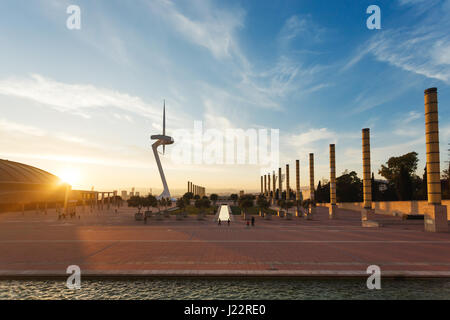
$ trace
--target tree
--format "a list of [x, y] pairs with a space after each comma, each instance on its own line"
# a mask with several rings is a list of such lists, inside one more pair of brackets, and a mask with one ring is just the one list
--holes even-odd
[[218, 195], [216, 194], [211, 194], [210, 196], [210, 200], [213, 202], [214, 206], [215, 206], [218, 199]]
[[442, 181], [441, 185], [442, 189], [442, 198], [445, 199], [449, 199], [450, 197], [450, 161], [449, 164], [448, 168], [443, 170]]
[[164, 198], [162, 198], [158, 200], [159, 205], [158, 208], [160, 212], [160, 207], [164, 207], [165, 210], [166, 204], [166, 199]]
[[179, 198], [176, 202], [176, 206], [180, 208], [180, 210], [183, 210], [186, 206], [186, 204], [185, 199], [181, 198]]
[[320, 180], [317, 187], [317, 188], [315, 192], [315, 200], [320, 203], [329, 203], [330, 201], [330, 184], [328, 181], [324, 180], [323, 182], [324, 182], [322, 185]]
[[199, 208], [199, 212], [203, 207], [203, 203], [201, 199], [196, 199], [194, 203], [195, 206], [198, 210]]
[[157, 198], [152, 195], [148, 195], [148, 196], [144, 198], [144, 202], [143, 204], [146, 208], [147, 206], [147, 210], [150, 210], [150, 207], [155, 207], [155, 203], [157, 203]]
[[417, 170], [418, 160], [418, 154], [415, 152], [411, 152], [398, 157], [391, 157], [386, 163], [386, 165], [382, 165], [379, 171], [379, 174], [388, 180], [392, 184], [395, 186], [397, 196], [399, 200], [412, 200], [418, 192], [420, 185], [416, 186], [416, 183], [412, 183], [418, 181], [415, 171]]
[[230, 196], [230, 200], [232, 200], [234, 204], [235, 206], [238, 199], [238, 195], [236, 194], [231, 194]]
[[267, 200], [264, 195], [260, 194], [257, 198], [256, 204], [259, 209], [263, 212], [269, 208], [270, 207], [270, 203]]
[[402, 170], [411, 177], [417, 169], [418, 161], [418, 154], [415, 152], [411, 152], [404, 155], [397, 157], [392, 157], [386, 162], [386, 166], [381, 164], [381, 168], [378, 173], [385, 178], [390, 181], [394, 181], [396, 177], [400, 176], [400, 171]]
[[142, 198], [139, 196], [132, 196], [127, 201], [129, 207], [136, 207], [138, 208], [138, 212], [139, 214], [141, 210], [143, 205], [143, 198]]
[[239, 206], [242, 210], [245, 215], [247, 209], [253, 206], [253, 196], [251, 195], [243, 195], [243, 196], [239, 198]]
[[211, 207], [211, 201], [207, 198], [203, 198], [205, 199], [202, 199], [203, 204], [203, 208], [207, 209]]
[[195, 202], [195, 207], [201, 211], [201, 213], [204, 213], [204, 209], [209, 208], [211, 204], [209, 199], [197, 199]]
[[281, 208], [285, 209], [287, 214], [289, 213], [289, 207], [290, 209], [293, 205], [293, 202], [288, 200], [280, 200], [279, 204]]
[[362, 184], [361, 179], [359, 179], [355, 171], [351, 171], [350, 174], [347, 169], [341, 176], [336, 178], [336, 190], [337, 202], [358, 202], [362, 201]]
[[194, 198], [195, 200], [199, 200], [200, 198], [200, 196], [199, 195], [195, 195]]
[[190, 205], [190, 203], [194, 196], [192, 192], [188, 192], [184, 194], [182, 198], [185, 202], [186, 205]]

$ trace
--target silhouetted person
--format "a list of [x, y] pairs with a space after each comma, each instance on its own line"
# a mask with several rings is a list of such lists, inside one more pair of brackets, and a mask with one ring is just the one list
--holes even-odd
[[145, 214], [144, 219], [144, 224], [147, 224], [147, 217]]
[[230, 219], [228, 217], [227, 223], [229, 227], [230, 225]]
[[255, 223], [255, 219], [252, 215], [251, 222], [252, 227], [253, 227]]
[[218, 225], [221, 225], [221, 221], [219, 217], [218, 221]]
[[249, 220], [247, 220], [246, 223], [247, 229], [249, 226]]

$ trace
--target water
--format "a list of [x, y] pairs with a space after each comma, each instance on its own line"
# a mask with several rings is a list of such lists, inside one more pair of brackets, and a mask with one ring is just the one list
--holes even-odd
[[221, 205], [219, 213], [219, 217], [218, 218], [222, 221], [227, 221], [230, 217], [229, 210], [229, 206], [227, 205]]
[[364, 279], [248, 279], [244, 280], [236, 279], [172, 279], [82, 280], [80, 290], [72, 290], [65, 287], [65, 280], [0, 280], [0, 299], [177, 299], [237, 299], [278, 300], [339, 299], [441, 299], [450, 300], [450, 279], [430, 279], [382, 280], [382, 290], [368, 290]]

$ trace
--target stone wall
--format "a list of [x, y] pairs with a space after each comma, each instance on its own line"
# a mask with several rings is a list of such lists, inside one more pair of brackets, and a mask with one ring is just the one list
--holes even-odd
[[[382, 214], [393, 215], [394, 213], [417, 214], [423, 214], [425, 208], [429, 203], [425, 200], [420, 201], [397, 201], [375, 202], [372, 203], [372, 208], [375, 209], [375, 213]], [[363, 207], [363, 202], [356, 202], [354, 203], [338, 203], [338, 208], [350, 210], [360, 211]], [[450, 207], [450, 200], [442, 200], [442, 205], [446, 205], [448, 211]], [[317, 206], [323, 206], [328, 207], [331, 205], [328, 203], [317, 203]], [[450, 214], [447, 214], [448, 220], [450, 220]]]

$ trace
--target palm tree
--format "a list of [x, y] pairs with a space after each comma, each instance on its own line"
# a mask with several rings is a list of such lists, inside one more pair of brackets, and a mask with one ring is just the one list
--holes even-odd
[[250, 195], [243, 195], [239, 200], [239, 205], [244, 215], [244, 218], [246, 218], [246, 213], [247, 209], [253, 206], [253, 197]]
[[238, 199], [238, 195], [236, 194], [232, 194], [231, 193], [230, 198], [233, 202], [235, 206]]
[[288, 216], [289, 212], [289, 207], [290, 209], [293, 205], [293, 202], [291, 201], [283, 201], [283, 203], [282, 204], [284, 209], [286, 209], [286, 213]]
[[147, 210], [150, 211], [150, 207], [153, 207], [155, 202], [157, 202], [156, 198], [152, 195], [148, 195], [148, 196], [144, 198], [144, 206], [147, 207]]
[[257, 207], [261, 210], [260, 211], [264, 213], [264, 211], [270, 207], [270, 203], [266, 200], [265, 196], [261, 194], [261, 195], [258, 196], [256, 203]]
[[184, 194], [182, 198], [185, 201], [186, 205], [190, 205], [191, 200], [195, 197], [194, 196], [192, 192], [188, 192]]
[[300, 217], [302, 216], [302, 212], [301, 210], [302, 204], [302, 200], [295, 200], [295, 204], [297, 209], [298, 215]]
[[180, 210], [183, 210], [185, 208], [186, 204], [184, 199], [183, 198], [179, 198], [176, 202], [176, 206], [180, 208]]
[[132, 196], [127, 201], [129, 207], [136, 207], [138, 208], [138, 212], [139, 214], [141, 210], [144, 202], [143, 200], [144, 199], [139, 196]]
[[161, 211], [160, 208], [161, 206], [164, 207], [166, 206], [166, 202], [165, 198], [161, 198], [158, 202], [159, 202], [159, 207], [158, 205], [159, 212]]
[[213, 202], [214, 206], [215, 206], [218, 199], [218, 195], [216, 194], [211, 194], [210, 196], [210, 200]]

